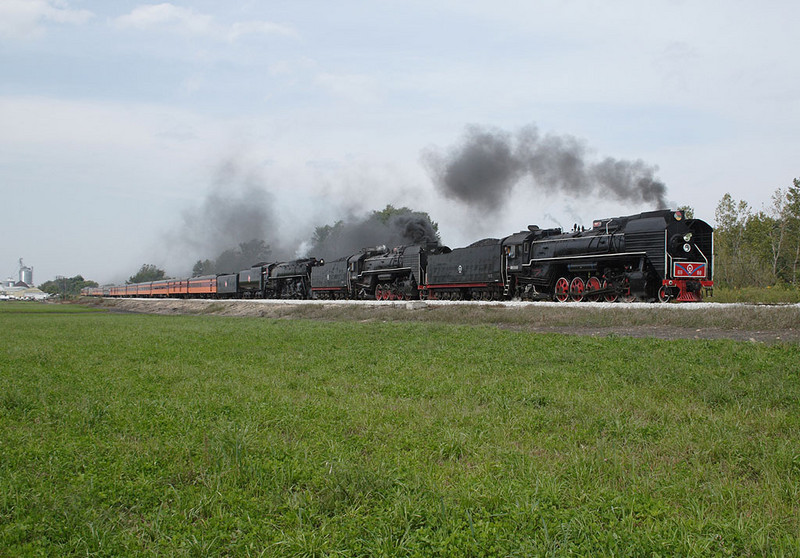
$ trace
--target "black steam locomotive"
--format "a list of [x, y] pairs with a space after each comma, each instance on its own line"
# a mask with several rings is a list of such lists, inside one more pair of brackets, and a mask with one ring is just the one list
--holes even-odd
[[615, 301], [621, 297], [626, 299], [700, 301], [704, 288], [710, 292], [713, 286], [713, 230], [705, 221], [685, 218], [682, 212], [654, 211], [631, 216], [597, 220], [589, 230], [575, 228], [572, 232], [564, 233], [557, 229], [542, 230], [535, 227], [504, 239], [503, 244], [512, 289], [521, 297], [540, 298], [542, 294], [560, 301], [598, 300]]
[[589, 230], [576, 227], [570, 232], [529, 226], [527, 230], [499, 239], [485, 239], [466, 247], [452, 250], [438, 246], [405, 246], [388, 250], [384, 247], [373, 248], [324, 266], [311, 268], [312, 293], [319, 298], [482, 300], [501, 300], [506, 299], [575, 301], [655, 300], [700, 301], [703, 291], [713, 288], [713, 230], [704, 220], [686, 219], [681, 211], [653, 211], [637, 215], [597, 220]]
[[238, 273], [217, 275], [217, 296], [222, 297], [289, 299], [303, 299], [310, 298], [311, 292], [310, 271], [314, 266], [323, 265], [324, 261], [313, 258], [307, 258], [288, 262], [270, 263], [264, 262], [256, 264], [251, 268]]
[[713, 230], [705, 221], [687, 218], [679, 211], [660, 210], [629, 216], [597, 220], [590, 229], [575, 227], [569, 233], [557, 228], [543, 229], [533, 225], [526, 230], [498, 239], [484, 239], [466, 247], [453, 249], [431, 244], [393, 247], [377, 246], [327, 263], [313, 258], [276, 263], [262, 263], [238, 273], [219, 275], [210, 279], [205, 291], [182, 291], [171, 282], [182, 284], [187, 281], [164, 281], [145, 286], [86, 289], [85, 294], [96, 296], [194, 296], [236, 297], [405, 300], [417, 299], [464, 300], [504, 300], [508, 299], [574, 301], [661, 300], [698, 301], [713, 288]]

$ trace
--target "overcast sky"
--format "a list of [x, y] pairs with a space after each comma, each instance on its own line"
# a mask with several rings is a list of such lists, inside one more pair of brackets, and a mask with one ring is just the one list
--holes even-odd
[[532, 224], [569, 227], [599, 218], [650, 210], [653, 204], [620, 200], [596, 190], [573, 196], [521, 184], [503, 193], [510, 201], [497, 212], [478, 213], [437, 189], [425, 153], [445, 157], [464, 141], [469, 126], [513, 138], [524, 128], [581, 144], [588, 160], [642, 161], [665, 186], [669, 206], [692, 205], [698, 217], [713, 222], [715, 205], [726, 191], [760, 209], [772, 191], [800, 176], [800, 32], [800, 3], [794, 1], [434, 1], [179, 1], [158, 4], [91, 0], [0, 0], [0, 277], [16, 276], [18, 257], [34, 268], [34, 282], [78, 274], [102, 282], [124, 280], [146, 262], [164, 267], [171, 276], [186, 272], [197, 258], [215, 256], [185, 238], [204, 215], [230, 200], [262, 208], [275, 234], [267, 242], [301, 245], [319, 225], [393, 204], [429, 212], [447, 245], [459, 246], [487, 236], [504, 236]]

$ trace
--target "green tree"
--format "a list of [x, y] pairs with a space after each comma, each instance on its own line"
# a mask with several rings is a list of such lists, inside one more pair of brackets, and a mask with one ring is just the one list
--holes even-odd
[[738, 254], [741, 264], [751, 268], [745, 276], [748, 283], [760, 286], [774, 285], [779, 282], [779, 254], [780, 242], [779, 238], [781, 225], [780, 219], [776, 219], [770, 212], [764, 210], [749, 214], [744, 225], [742, 253]]
[[759, 232], [763, 235], [763, 246], [769, 254], [769, 260], [773, 276], [776, 280], [780, 277], [785, 275], [786, 260], [785, 256], [786, 246], [788, 240], [790, 221], [787, 217], [786, 194], [783, 190], [777, 189], [772, 195], [770, 208], [759, 213], [759, 219], [763, 224]]
[[192, 274], [193, 277], [198, 277], [206, 275], [213, 275], [216, 271], [215, 263], [208, 259], [204, 260], [198, 260], [193, 267]]
[[86, 280], [80, 275], [76, 275], [75, 277], [69, 278], [64, 277], [42, 283], [38, 288], [44, 292], [53, 295], [74, 296], [78, 296], [84, 287], [97, 287], [98, 283], [90, 280]]
[[731, 287], [760, 286], [787, 283], [797, 286], [800, 279], [800, 179], [795, 178], [788, 188], [774, 190], [769, 205], [755, 213], [745, 200], [736, 202], [728, 192], [723, 196], [716, 209], [715, 251], [716, 275], [718, 284]]
[[[240, 244], [237, 248], [228, 249], [222, 252], [216, 259], [211, 267], [206, 268], [203, 262], [198, 261], [195, 267], [195, 271], [205, 271], [208, 273], [231, 273], [240, 271], [251, 267], [256, 264], [269, 261], [272, 251], [270, 246], [263, 240], [254, 239]], [[197, 264], [203, 264], [199, 268]]]
[[684, 205], [677, 207], [678, 211], [681, 211], [686, 219], [693, 219], [694, 217], [695, 211], [694, 213], [694, 208], [688, 205]]
[[749, 204], [745, 200], [737, 201], [727, 192], [720, 201], [715, 212], [717, 226], [715, 232], [715, 277], [719, 284], [735, 288], [747, 286], [766, 286], [774, 281], [768, 269], [767, 261], [759, 249], [759, 240], [764, 227], [760, 216], [754, 216]]
[[748, 222], [745, 235], [749, 242], [766, 262], [770, 270], [773, 283], [787, 282], [797, 286], [798, 274], [798, 265], [800, 261], [800, 180], [794, 178], [792, 186], [785, 189], [778, 188], [772, 193], [770, 205], [758, 213], [753, 215]]
[[237, 272], [243, 269], [240, 259], [240, 255], [235, 249], [229, 249], [222, 252], [215, 260], [215, 268], [217, 273], [230, 273]]
[[165, 271], [152, 264], [143, 264], [137, 273], [130, 277], [127, 282], [128, 284], [149, 282], [161, 280], [166, 277]]
[[796, 287], [800, 286], [798, 282], [800, 282], [800, 179], [795, 178], [792, 185], [786, 190], [782, 216], [786, 221], [786, 241], [783, 248], [786, 259], [787, 270], [791, 270], [787, 275], [787, 279]]
[[388, 204], [382, 211], [375, 210], [370, 216], [385, 224], [389, 224], [393, 218], [406, 216], [419, 218], [421, 221], [429, 223], [431, 227], [435, 232], [438, 240], [438, 224], [432, 220], [427, 212], [421, 212], [415, 211], [407, 207], [395, 208], [392, 204]]
[[239, 244], [239, 251], [242, 261], [246, 263], [243, 267], [248, 267], [260, 263], [268, 261], [271, 256], [272, 251], [270, 245], [266, 244], [264, 240], [253, 239]]
[[312, 245], [319, 246], [326, 242], [330, 238], [334, 237], [344, 227], [344, 223], [342, 220], [338, 220], [332, 225], [316, 226], [312, 239]]

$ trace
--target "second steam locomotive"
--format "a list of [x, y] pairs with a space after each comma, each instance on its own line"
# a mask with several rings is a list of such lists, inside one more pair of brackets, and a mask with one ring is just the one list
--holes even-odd
[[84, 294], [92, 296], [179, 297], [294, 298], [400, 300], [501, 300], [614, 301], [621, 300], [698, 301], [713, 288], [713, 228], [700, 219], [689, 219], [680, 211], [659, 210], [628, 216], [596, 220], [590, 229], [578, 228], [565, 232], [558, 228], [542, 229], [532, 224], [527, 230], [501, 238], [484, 239], [465, 247], [453, 249], [436, 245], [378, 246], [329, 262], [312, 258], [276, 263], [261, 263], [238, 273], [121, 286], [86, 289]]

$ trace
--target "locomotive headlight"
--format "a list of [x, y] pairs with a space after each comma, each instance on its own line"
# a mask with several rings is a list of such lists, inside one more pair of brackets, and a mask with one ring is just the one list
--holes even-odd
[[693, 233], [691, 232], [687, 232], [683, 237], [684, 241], [688, 243], [689, 242], [690, 242], [693, 236]]
[[691, 244], [687, 243], [686, 242], [683, 246], [683, 248], [684, 252], [688, 253], [691, 252], [692, 247]]

